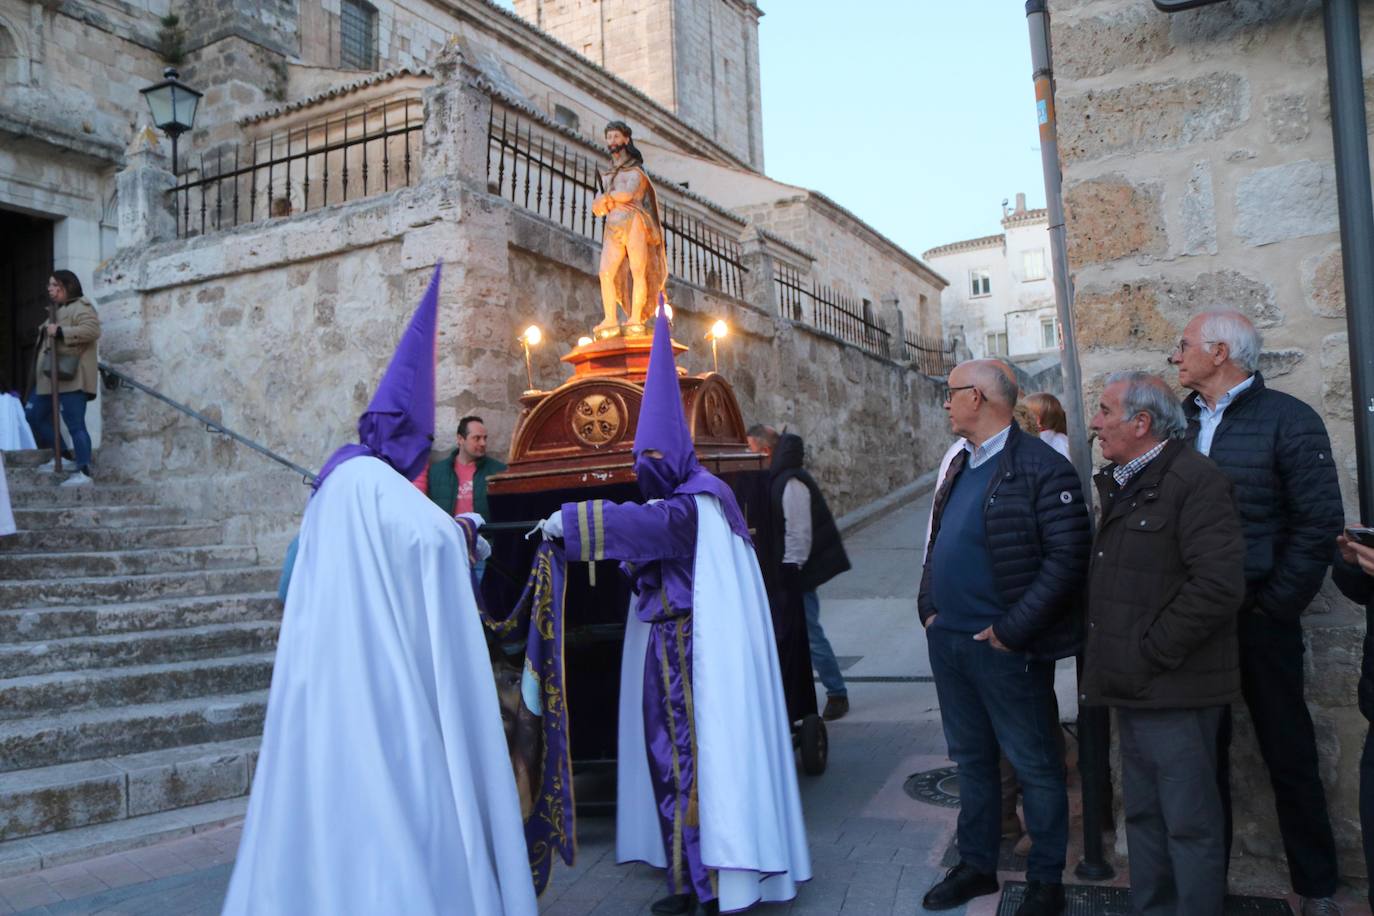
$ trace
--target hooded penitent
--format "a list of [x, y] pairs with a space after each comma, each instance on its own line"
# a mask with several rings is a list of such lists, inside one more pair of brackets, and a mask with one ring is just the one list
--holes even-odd
[[331, 456], [302, 521], [297, 558], [283, 614], [258, 760], [243, 835], [223, 909], [224, 914], [493, 913], [533, 916], [537, 911], [521, 814], [484, 635], [473, 593], [468, 542], [453, 519], [405, 479], [423, 467], [434, 421], [433, 359], [438, 271], [359, 427], [361, 441]]
[[[656, 319], [650, 358], [634, 443], [635, 470], [640, 489], [646, 499], [665, 498], [670, 495], [710, 494], [716, 496], [732, 530], [747, 541], [752, 541], [733, 492], [725, 483], [702, 467], [697, 459], [684, 412], [671, 339], [671, 325], [661, 304]], [[644, 453], [654, 449], [662, 454], [661, 458], [650, 457]]]
[[442, 264], [435, 267], [429, 286], [402, 337], [370, 404], [358, 421], [359, 443], [342, 446], [327, 461], [314, 484], [317, 490], [331, 472], [343, 462], [364, 455], [380, 458], [408, 480], [414, 480], [426, 468], [434, 437], [435, 389], [435, 365], [437, 330], [437, 312]]
[[592, 501], [564, 504], [560, 513], [565, 549], [570, 560], [620, 560], [637, 593], [627, 615], [619, 697], [616, 844], [618, 861], [644, 861], [667, 870], [669, 892], [717, 900], [722, 911], [740, 910], [758, 902], [789, 900], [811, 873], [767, 599], [752, 543], [731, 489], [697, 462], [684, 412], [665, 310], [659, 309], [634, 446], [639, 485], [649, 504]]

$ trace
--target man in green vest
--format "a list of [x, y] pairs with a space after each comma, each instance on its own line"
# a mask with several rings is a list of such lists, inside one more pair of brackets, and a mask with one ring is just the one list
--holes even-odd
[[477, 416], [464, 416], [459, 423], [457, 433], [457, 447], [445, 457], [432, 462], [417, 484], [424, 490], [431, 500], [451, 515], [475, 512], [488, 519], [487, 478], [506, 469], [506, 465], [487, 455], [488, 434], [482, 419]]

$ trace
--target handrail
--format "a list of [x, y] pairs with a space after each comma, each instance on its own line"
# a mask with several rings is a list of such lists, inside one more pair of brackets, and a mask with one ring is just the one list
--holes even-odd
[[301, 475], [304, 483], [314, 485], [317, 479], [315, 474], [252, 440], [228, 428], [185, 405], [134, 379], [100, 360], [98, 367], [104, 378], [106, 389], [113, 391], [122, 386], [134, 388], [159, 400], [180, 412], [205, 425], [210, 431], [225, 435]]

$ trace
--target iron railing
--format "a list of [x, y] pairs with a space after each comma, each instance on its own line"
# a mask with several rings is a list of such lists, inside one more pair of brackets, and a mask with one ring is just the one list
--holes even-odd
[[946, 377], [956, 364], [954, 352], [954, 342], [948, 339], [918, 335], [914, 335], [907, 333], [903, 342], [905, 349], [905, 359], [914, 364], [921, 373], [930, 376]]
[[418, 181], [423, 108], [419, 98], [397, 98], [282, 130], [241, 144], [223, 145], [198, 156], [171, 191], [176, 215], [178, 238], [199, 235], [263, 218], [287, 216], [412, 185]]
[[204, 425], [209, 431], [222, 434], [301, 475], [304, 483], [313, 485], [317, 478], [315, 474], [253, 440], [249, 439], [141, 382], [102, 361], [97, 364], [106, 388], [112, 391], [125, 387], [138, 390], [164, 403], [183, 414]]
[[800, 271], [786, 264], [774, 263], [774, 278], [781, 314], [793, 320], [807, 323], [819, 330], [856, 345], [870, 353], [887, 358], [892, 358], [891, 334], [878, 317], [869, 315], [866, 304], [857, 299], [839, 294], [829, 287], [806, 282]]
[[[606, 164], [603, 157], [584, 147], [574, 146], [533, 119], [494, 102], [489, 120], [486, 180], [490, 191], [571, 231], [597, 242], [603, 241], [605, 220], [591, 213], [593, 201], [603, 192], [600, 168]], [[657, 182], [654, 187], [659, 198], [669, 272], [679, 279], [742, 299], [746, 269], [742, 261], [737, 227], [724, 225], [681, 203], [668, 202], [673, 193], [671, 184]]]

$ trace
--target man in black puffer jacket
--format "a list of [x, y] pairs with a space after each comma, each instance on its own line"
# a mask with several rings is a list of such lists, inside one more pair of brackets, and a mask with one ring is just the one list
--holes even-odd
[[1079, 479], [1071, 464], [1041, 440], [1022, 433], [1011, 420], [1018, 389], [996, 361], [984, 360], [960, 364], [950, 375], [945, 404], [953, 432], [966, 438], [965, 450], [956, 454], [936, 494], [930, 538], [918, 597], [950, 758], [958, 764], [961, 796], [957, 836], [960, 861], [923, 899], [926, 909], [948, 909], [998, 889], [996, 874], [1001, 821], [999, 745], [1011, 762], [1022, 786], [1026, 824], [1033, 843], [1027, 865], [1028, 888], [1016, 916], [1052, 916], [1064, 910], [1063, 877], [1068, 827], [1064, 765], [1053, 736], [1058, 727], [1052, 705], [1054, 660], [1074, 654], [1082, 641], [1078, 605], [1088, 566], [1090, 546], [1089, 521]]
[[[1311, 407], [1287, 394], [1266, 388], [1257, 367], [1262, 341], [1251, 322], [1237, 311], [1202, 313], [1191, 320], [1169, 361], [1178, 368], [1180, 384], [1196, 393], [1183, 401], [1189, 440], [1233, 481], [1236, 507], [1244, 529], [1246, 594], [1238, 625], [1242, 690], [1271, 780], [1293, 888], [1304, 899], [1302, 916], [1340, 913], [1333, 899], [1338, 877], [1335, 845], [1319, 772], [1314, 730], [1303, 692], [1303, 638], [1300, 617], [1323, 583], [1344, 514], [1335, 462], [1324, 423]], [[1229, 842], [1231, 813], [1227, 759], [1231, 730], [1229, 716], [1223, 725], [1218, 765]]]

